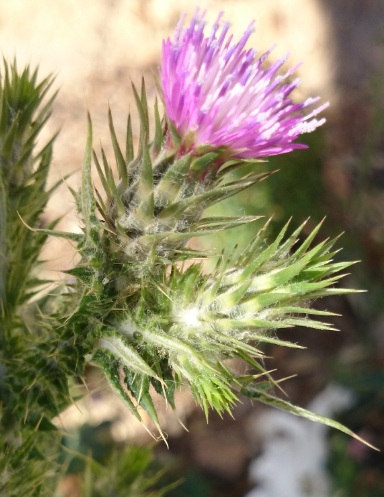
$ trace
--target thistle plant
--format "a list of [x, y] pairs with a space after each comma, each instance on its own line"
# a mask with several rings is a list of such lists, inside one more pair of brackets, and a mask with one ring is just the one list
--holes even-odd
[[[66, 405], [64, 401], [68, 392], [67, 383], [68, 372], [55, 359], [57, 337], [42, 320], [41, 313], [45, 307], [45, 300], [41, 299], [40, 306], [34, 303], [45, 282], [39, 276], [40, 265], [39, 256], [47, 235], [42, 232], [31, 233], [26, 224], [38, 227], [43, 224], [43, 211], [56, 185], [48, 190], [46, 186], [51, 159], [53, 138], [41, 148], [37, 147], [38, 137], [49, 116], [54, 95], [42, 104], [52, 84], [52, 77], [39, 81], [37, 71], [31, 71], [28, 67], [19, 73], [15, 61], [12, 65], [4, 62], [0, 92], [0, 307], [1, 311], [0, 332], [0, 414], [1, 418], [0, 443], [2, 454], [0, 461], [0, 495], [38, 495], [43, 484], [50, 489], [50, 480], [46, 481], [47, 462], [40, 456], [44, 452], [48, 458], [59, 437], [52, 435], [49, 440], [41, 434], [46, 430], [50, 431], [53, 427], [50, 420]], [[53, 221], [46, 229], [52, 229], [56, 225]]]
[[[205, 216], [206, 209], [268, 177], [257, 169], [261, 159], [305, 147], [295, 141], [301, 133], [313, 131], [326, 120], [316, 118], [328, 104], [317, 105], [318, 98], [309, 98], [303, 103], [294, 103], [289, 96], [299, 83], [289, 81], [293, 68], [281, 77], [278, 73], [285, 58], [264, 69], [263, 65], [269, 52], [257, 58], [254, 50], [244, 49], [253, 29], [252, 23], [239, 42], [233, 44], [228, 22], [220, 28], [220, 14], [209, 36], [205, 35], [205, 17], [198, 10], [187, 28], [181, 19], [174, 38], [164, 41], [161, 74], [161, 96], [165, 111], [162, 116], [156, 101], [151, 120], [144, 81], [140, 91], [132, 87], [141, 126], [138, 150], [134, 149], [131, 121], [129, 116], [124, 148], [119, 142], [110, 112], [109, 125], [114, 155], [112, 164], [103, 149], [98, 153], [92, 150], [92, 127], [90, 119], [81, 190], [75, 197], [83, 225], [83, 234], [58, 234], [75, 239], [81, 262], [70, 273], [77, 278], [69, 298], [77, 304], [64, 321], [70, 335], [81, 336], [82, 357], [103, 369], [113, 387], [124, 399], [139, 420], [141, 410], [146, 411], [162, 435], [152, 395], [156, 391], [174, 408], [174, 390], [186, 384], [208, 418], [209, 410], [229, 413], [242, 394], [271, 405], [318, 420], [351, 433], [333, 421], [320, 418], [273, 395], [277, 384], [263, 365], [263, 343], [292, 347], [300, 346], [280, 339], [275, 330], [300, 325], [330, 331], [333, 327], [317, 318], [329, 316], [329, 312], [310, 309], [308, 303], [315, 298], [351, 292], [347, 289], [333, 287], [351, 262], [334, 262], [334, 241], [314, 242], [320, 225], [303, 241], [299, 243], [302, 227], [290, 234], [286, 225], [274, 242], [268, 246], [264, 228], [257, 233], [253, 242], [240, 254], [232, 247], [225, 251], [195, 249], [192, 240], [247, 224], [252, 229], [256, 216], [233, 217]], [[239, 359], [248, 366], [248, 374], [240, 375], [230, 368], [228, 359]], [[92, 161], [100, 179], [104, 191], [94, 190], [91, 178]], [[217, 263], [213, 271], [207, 271], [206, 261]], [[150, 120], [154, 121], [154, 133], [150, 135]], [[117, 178], [112, 174], [116, 165]]]
[[[81, 222], [82, 233], [66, 233], [55, 230], [55, 222], [45, 227], [42, 213], [54, 188], [46, 189], [53, 139], [39, 151], [36, 146], [37, 136], [47, 120], [54, 97], [42, 104], [52, 82], [49, 78], [38, 84], [37, 73], [17, 71], [16, 65], [5, 65], [1, 90], [0, 141], [1, 174], [0, 179], [0, 273], [1, 329], [0, 384], [2, 439], [5, 450], [0, 488], [21, 488], [20, 463], [29, 475], [33, 495], [42, 495], [46, 472], [35, 461], [49, 450], [44, 430], [54, 430], [51, 420], [72, 402], [69, 385], [83, 376], [86, 364], [98, 365], [138, 419], [145, 410], [163, 437], [152, 392], [162, 395], [173, 409], [175, 389], [187, 386], [208, 418], [210, 410], [229, 414], [241, 395], [335, 427], [357, 438], [347, 427], [294, 406], [274, 393], [279, 384], [264, 367], [264, 343], [293, 348], [301, 345], [280, 339], [277, 330], [298, 325], [319, 330], [333, 330], [325, 321], [332, 313], [311, 309], [309, 303], [318, 298], [352, 291], [334, 286], [352, 263], [335, 261], [335, 240], [318, 241], [319, 224], [305, 239], [302, 226], [291, 233], [287, 224], [274, 241], [268, 243], [267, 225], [255, 232], [254, 240], [245, 248], [208, 249], [196, 248], [195, 239], [247, 225], [251, 231], [258, 216], [207, 216], [207, 209], [269, 177], [259, 169], [260, 161], [304, 146], [296, 141], [302, 133], [313, 131], [326, 120], [317, 116], [328, 106], [315, 97], [298, 104], [290, 98], [299, 81], [291, 80], [296, 68], [279, 75], [286, 58], [265, 66], [270, 52], [257, 57], [255, 50], [245, 48], [253, 30], [252, 23], [237, 44], [229, 34], [229, 26], [220, 15], [207, 36], [204, 15], [197, 11], [187, 28], [182, 17], [173, 39], [164, 40], [160, 81], [160, 100], [150, 112], [144, 80], [140, 90], [132, 87], [140, 122], [140, 141], [135, 148], [130, 115], [123, 147], [116, 133], [111, 112], [108, 119], [114, 158], [109, 160], [104, 150], [93, 151], [92, 123], [90, 117], [80, 191], [73, 192]], [[80, 262], [68, 272], [68, 280], [51, 292], [40, 291], [45, 282], [38, 279], [40, 250], [49, 235], [71, 239], [80, 254]], [[231, 368], [233, 358], [247, 365], [244, 375]], [[101, 190], [93, 188], [92, 170], [100, 177]]]

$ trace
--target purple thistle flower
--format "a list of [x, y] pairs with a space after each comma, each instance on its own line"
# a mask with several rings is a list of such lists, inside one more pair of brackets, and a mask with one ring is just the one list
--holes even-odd
[[272, 50], [256, 58], [256, 50], [244, 48], [254, 29], [254, 23], [250, 24], [238, 43], [232, 43], [232, 35], [228, 36], [229, 23], [224, 23], [220, 29], [221, 13], [207, 38], [204, 33], [205, 26], [204, 15], [197, 10], [188, 27], [183, 27], [184, 16], [180, 21], [173, 40], [167, 39], [163, 43], [161, 79], [166, 112], [188, 149], [204, 145], [228, 148], [232, 157], [245, 158], [260, 158], [289, 152], [299, 148], [306, 148], [304, 144], [293, 143], [301, 133], [311, 132], [326, 121], [315, 118], [328, 104], [313, 107], [320, 98], [309, 98], [303, 103], [295, 103], [288, 97], [299, 84], [299, 80], [287, 81], [298, 66], [287, 71], [285, 75], [277, 74], [287, 58], [280, 59], [265, 69], [261, 66]]

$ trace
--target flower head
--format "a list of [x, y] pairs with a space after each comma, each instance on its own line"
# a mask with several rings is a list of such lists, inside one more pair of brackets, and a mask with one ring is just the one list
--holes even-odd
[[258, 158], [285, 153], [306, 146], [294, 142], [301, 133], [310, 132], [325, 122], [325, 118], [319, 119], [314, 118], [328, 105], [313, 106], [320, 98], [310, 98], [302, 103], [294, 103], [290, 98], [290, 94], [299, 85], [299, 79], [289, 80], [297, 67], [288, 70], [285, 75], [277, 74], [287, 58], [281, 59], [264, 69], [263, 64], [271, 50], [258, 57], [255, 50], [244, 48], [254, 29], [254, 23], [250, 24], [238, 43], [234, 43], [229, 33], [229, 23], [224, 23], [220, 28], [222, 13], [218, 16], [209, 36], [204, 35], [205, 26], [204, 15], [197, 10], [188, 27], [184, 27], [182, 16], [173, 40], [168, 39], [163, 42], [161, 79], [167, 115], [184, 141], [195, 146], [205, 145], [228, 148], [234, 158]]

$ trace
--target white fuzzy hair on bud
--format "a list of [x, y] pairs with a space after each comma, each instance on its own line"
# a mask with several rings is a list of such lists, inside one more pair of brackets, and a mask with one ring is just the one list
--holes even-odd
[[184, 324], [188, 326], [194, 327], [199, 326], [200, 322], [199, 317], [199, 309], [195, 307], [191, 307], [193, 308], [184, 309], [177, 311], [176, 315], [178, 320], [179, 321]]

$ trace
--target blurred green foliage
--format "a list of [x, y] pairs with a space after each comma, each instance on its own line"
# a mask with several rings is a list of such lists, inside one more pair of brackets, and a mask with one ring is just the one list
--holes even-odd
[[155, 460], [152, 446], [142, 447], [134, 445], [120, 446], [113, 441], [110, 430], [112, 424], [108, 421], [96, 426], [85, 424], [65, 434], [63, 441], [63, 447], [60, 458], [60, 466], [65, 469], [66, 475], [75, 474], [80, 475], [80, 488], [82, 497], [161, 497], [166, 494], [178, 484], [166, 477], [167, 467]]

